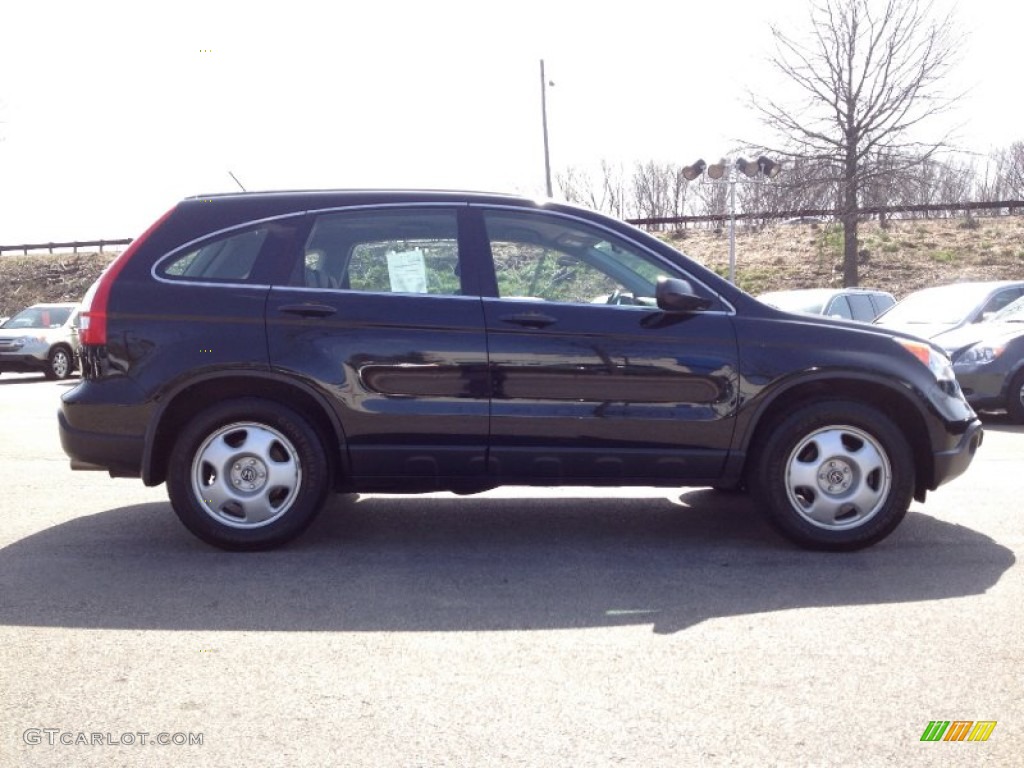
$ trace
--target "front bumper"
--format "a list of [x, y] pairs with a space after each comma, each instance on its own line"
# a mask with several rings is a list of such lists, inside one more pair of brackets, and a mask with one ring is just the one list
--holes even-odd
[[934, 469], [932, 490], [964, 473], [970, 465], [978, 448], [982, 443], [984, 435], [983, 427], [981, 421], [976, 418], [967, 424], [966, 428], [960, 435], [954, 446], [934, 453]]
[[0, 352], [0, 372], [32, 372], [44, 370], [48, 363], [48, 348], [43, 347], [41, 351], [35, 349], [33, 345], [26, 345], [16, 351]]
[[983, 366], [978, 368], [956, 371], [957, 379], [966, 398], [971, 405], [976, 408], [992, 408], [1005, 407], [1008, 372], [987, 370]]

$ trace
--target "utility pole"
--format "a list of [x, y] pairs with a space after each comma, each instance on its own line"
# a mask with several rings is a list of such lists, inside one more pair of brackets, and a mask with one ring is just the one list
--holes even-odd
[[548, 84], [545, 74], [545, 67], [544, 60], [540, 59], [541, 94], [543, 138], [545, 171], [546, 191], [548, 197], [551, 198], [553, 194], [551, 178], [549, 148], [546, 99], [546, 91]]

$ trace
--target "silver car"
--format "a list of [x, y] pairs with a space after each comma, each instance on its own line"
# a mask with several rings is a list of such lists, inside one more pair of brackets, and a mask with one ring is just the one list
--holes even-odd
[[49, 379], [63, 379], [68, 377], [77, 366], [77, 355], [80, 347], [78, 329], [79, 305], [74, 303], [55, 303], [51, 304], [37, 304], [24, 309], [8, 319], [0, 327], [0, 372], [42, 372]]
[[765, 293], [756, 297], [761, 301], [784, 311], [821, 315], [869, 323], [880, 314], [896, 303], [894, 296], [886, 291], [865, 289], [795, 289]]

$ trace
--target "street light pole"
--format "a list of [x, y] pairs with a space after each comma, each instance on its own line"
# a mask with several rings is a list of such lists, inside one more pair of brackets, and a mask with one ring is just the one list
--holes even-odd
[[735, 233], [736, 211], [736, 184], [740, 181], [738, 174], [741, 170], [748, 179], [742, 179], [746, 183], [765, 183], [754, 177], [763, 176], [766, 180], [774, 179], [782, 170], [781, 164], [762, 155], [755, 161], [749, 161], [743, 158], [728, 162], [723, 158], [720, 162], [709, 166], [701, 159], [692, 164], [681, 169], [682, 177], [688, 181], [693, 181], [706, 173], [713, 183], [728, 183], [729, 209], [729, 254], [728, 277], [729, 282], [735, 284]]
[[543, 138], [546, 190], [549, 199], [553, 196], [550, 167], [549, 146], [547, 118], [546, 98], [547, 80], [545, 74], [545, 67], [544, 60], [540, 59], [540, 66], [542, 116]]
[[734, 166], [730, 169], [728, 181], [729, 185], [730, 205], [729, 257], [729, 282], [735, 285], [735, 226], [736, 204], [736, 170]]

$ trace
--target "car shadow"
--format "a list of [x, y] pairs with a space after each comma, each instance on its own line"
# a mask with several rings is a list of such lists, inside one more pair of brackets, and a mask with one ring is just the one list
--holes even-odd
[[73, 374], [66, 379], [58, 380], [51, 380], [46, 378], [44, 374], [32, 375], [22, 375], [12, 378], [10, 374], [0, 375], [0, 386], [11, 385], [24, 385], [44, 383], [71, 386], [77, 385], [80, 381], [79, 374]]
[[372, 497], [332, 501], [309, 531], [290, 547], [266, 553], [227, 553], [204, 545], [184, 530], [166, 503], [134, 505], [78, 518], [30, 536], [0, 550], [0, 625], [149, 629], [327, 631], [489, 631], [651, 625], [655, 633], [673, 633], [712, 618], [800, 608], [933, 600], [979, 594], [993, 586], [1016, 560], [1010, 550], [972, 530], [912, 512], [894, 535], [869, 550], [844, 554], [813, 553], [793, 548], [768, 529], [748, 497], [697, 489], [673, 498], [504, 498]]

